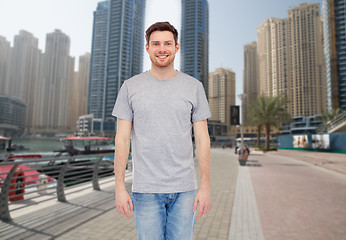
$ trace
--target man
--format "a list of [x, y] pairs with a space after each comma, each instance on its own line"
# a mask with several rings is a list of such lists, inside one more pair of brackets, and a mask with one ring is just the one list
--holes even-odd
[[[125, 81], [120, 90], [112, 114], [117, 117], [117, 130], [115, 142], [116, 154], [114, 164], [115, 174], [116, 207], [118, 212], [130, 218], [133, 210], [135, 216], [138, 239], [142, 240], [171, 239], [188, 240], [192, 239], [196, 214], [198, 218], [209, 212], [211, 206], [210, 191], [210, 143], [206, 119], [211, 115], [203, 87], [200, 81], [174, 69], [174, 63], [175, 55], [179, 49], [177, 30], [169, 22], [158, 22], [149, 27], [146, 32], [146, 49], [152, 63], [150, 71], [135, 76]], [[124, 180], [125, 170], [131, 141], [132, 147], [133, 172], [132, 191], [132, 201], [126, 190]], [[193, 157], [192, 128], [193, 126], [197, 156], [199, 164], [201, 180], [200, 187], [196, 195], [197, 185]]]

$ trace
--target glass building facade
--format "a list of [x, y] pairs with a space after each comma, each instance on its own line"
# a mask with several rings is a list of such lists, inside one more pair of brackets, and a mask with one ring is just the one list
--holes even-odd
[[109, 4], [108, 0], [103, 2], [98, 3], [97, 9], [94, 13], [93, 31], [92, 40], [92, 45], [90, 65], [90, 79], [89, 86], [88, 109], [88, 113], [93, 113], [95, 118], [103, 119], [104, 111], [103, 105], [104, 105], [106, 75], [107, 49], [108, 24], [109, 12]]
[[[96, 119], [102, 119], [101, 132], [114, 132], [115, 128], [115, 118], [111, 115], [118, 92], [123, 82], [127, 79], [142, 72], [143, 67], [144, 27], [144, 22], [145, 0], [110, 0], [107, 6], [105, 1], [102, 6], [98, 5], [99, 15], [95, 11], [94, 22], [93, 45], [91, 71], [95, 71], [98, 66], [98, 74], [91, 72], [90, 88], [89, 95], [89, 114], [93, 113]], [[98, 54], [98, 62], [96, 59], [97, 43], [100, 47]], [[93, 77], [98, 81], [93, 86]], [[107, 14], [107, 8], [109, 9]]]
[[346, 109], [346, 0], [323, 0], [323, 5], [322, 9], [324, 28], [324, 45], [326, 64], [327, 95], [328, 109], [332, 109], [341, 108], [344, 112]]
[[26, 111], [26, 106], [24, 102], [20, 99], [15, 97], [11, 97], [3, 95], [0, 95], [0, 135], [5, 136], [12, 136], [21, 135], [24, 131], [24, 127]]
[[199, 80], [203, 83], [206, 94], [208, 95], [208, 76], [209, 72], [208, 51], [209, 39], [208, 41], [209, 31], [209, 8], [207, 0], [182, 0], [182, 15], [181, 38], [181, 43], [180, 47], [181, 53], [181, 71]]

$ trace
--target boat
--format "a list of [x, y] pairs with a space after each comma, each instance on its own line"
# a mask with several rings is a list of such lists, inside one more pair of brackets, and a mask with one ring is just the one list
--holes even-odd
[[[11, 152], [15, 150], [13, 143], [12, 145], [11, 143], [11, 139], [6, 137], [0, 136], [0, 162], [5, 161], [14, 161], [17, 159], [39, 158], [43, 157], [39, 154], [14, 154]], [[22, 150], [25, 149], [24, 146]], [[18, 146], [20, 145], [15, 145]]]
[[25, 150], [26, 151], [31, 149], [24, 147], [26, 146], [15, 144], [10, 144], [9, 149], [8, 147], [8, 151], [23, 151]]
[[106, 153], [114, 153], [115, 149], [114, 141], [112, 138], [102, 137], [87, 137], [71, 136], [73, 137], [68, 137], [63, 139], [64, 143], [64, 147], [63, 148], [58, 150], [54, 150], [54, 152], [58, 152], [57, 156], [61, 156], [63, 153], [67, 153], [71, 156], [80, 155], [99, 154]]
[[7, 160], [10, 155], [10, 154], [7, 150], [7, 144], [10, 140], [10, 138], [5, 138], [7, 137], [0, 136], [0, 162], [5, 161]]

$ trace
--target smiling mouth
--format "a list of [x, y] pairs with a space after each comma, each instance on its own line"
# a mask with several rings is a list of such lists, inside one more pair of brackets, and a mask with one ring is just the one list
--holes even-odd
[[157, 55], [157, 58], [162, 59], [164, 59], [168, 57], [170, 55]]

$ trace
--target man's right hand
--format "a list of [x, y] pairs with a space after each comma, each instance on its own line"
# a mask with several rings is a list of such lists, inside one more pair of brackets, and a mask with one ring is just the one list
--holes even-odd
[[122, 190], [120, 191], [116, 191], [116, 197], [115, 195], [116, 201], [116, 203], [115, 201], [117, 211], [123, 215], [128, 218], [131, 218], [131, 214], [133, 211], [133, 206], [132, 201], [129, 195], [126, 190]]

